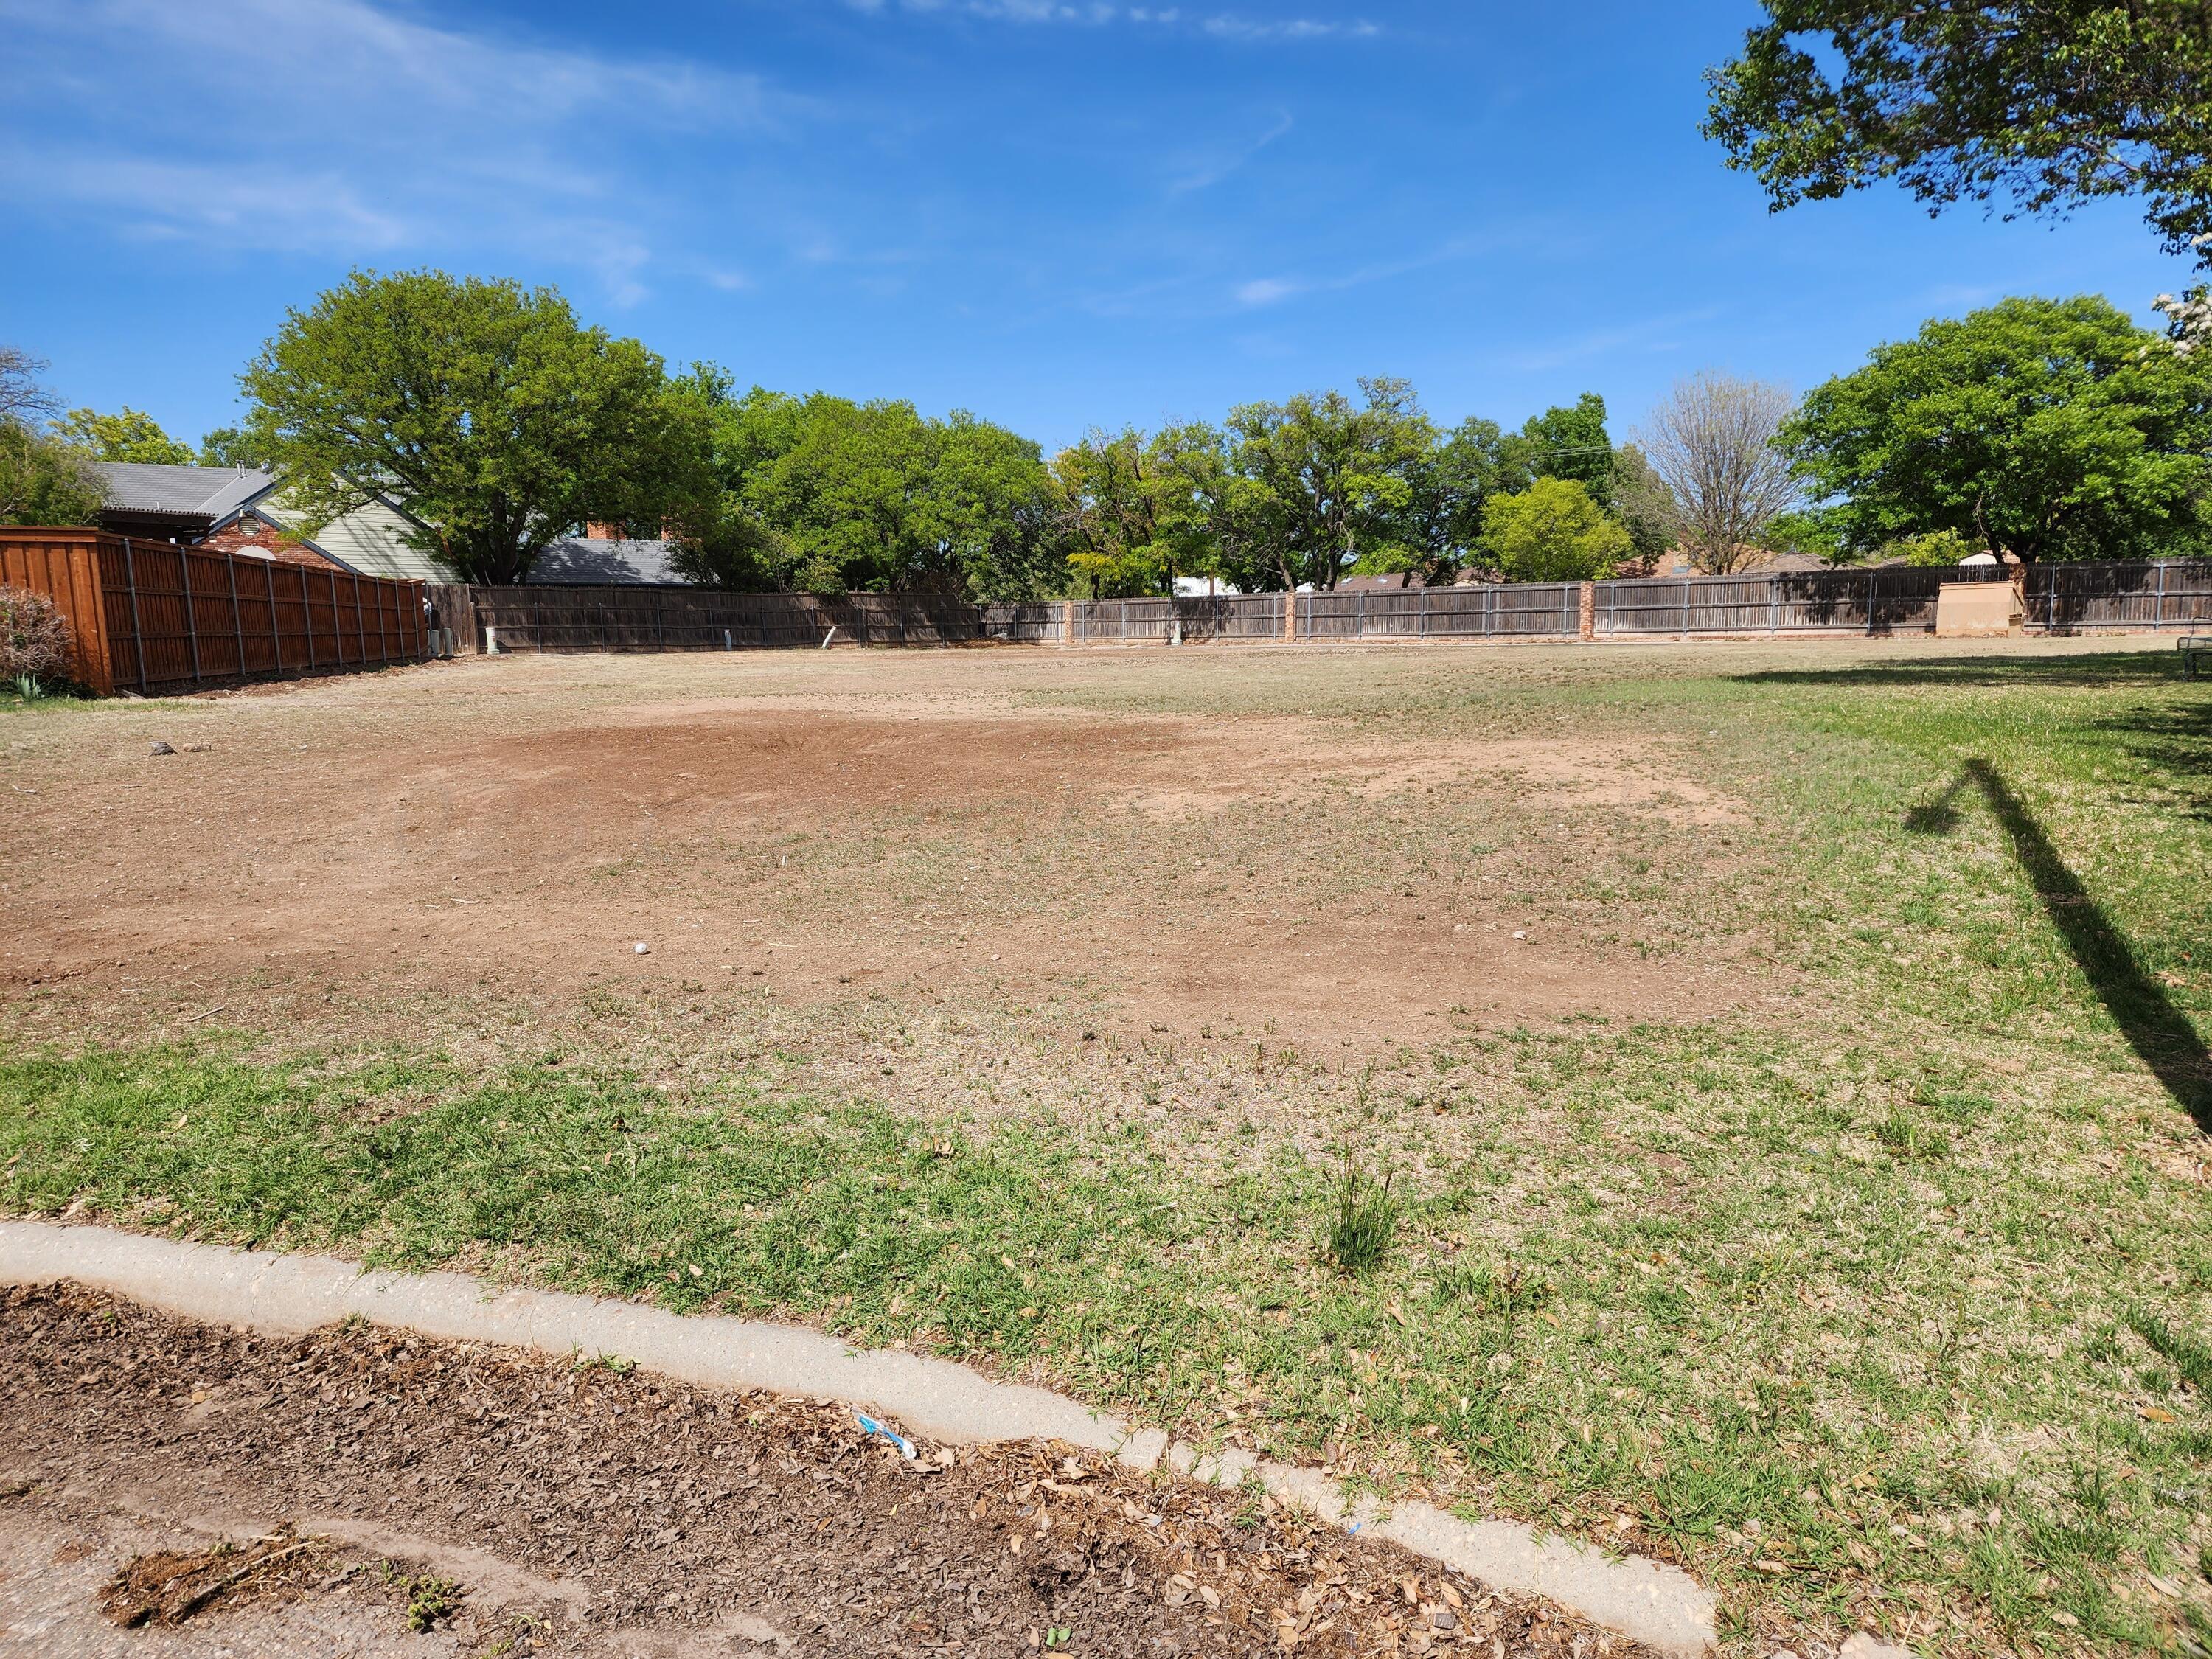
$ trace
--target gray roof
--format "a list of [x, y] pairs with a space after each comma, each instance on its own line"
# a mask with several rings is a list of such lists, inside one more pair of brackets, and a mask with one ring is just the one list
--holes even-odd
[[682, 583], [684, 580], [669, 568], [673, 544], [659, 539], [613, 540], [572, 537], [561, 538], [548, 545], [530, 569], [527, 580], [532, 585], [651, 585]]
[[111, 489], [111, 506], [121, 510], [221, 518], [270, 489], [278, 482], [273, 474], [253, 469], [126, 463], [100, 463]]

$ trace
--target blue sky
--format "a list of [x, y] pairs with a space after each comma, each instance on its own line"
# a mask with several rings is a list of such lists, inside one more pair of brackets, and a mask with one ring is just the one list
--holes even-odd
[[1483, 413], [1509, 424], [1589, 388], [1606, 395], [1620, 434], [1674, 378], [1711, 366], [1805, 386], [1856, 363], [1872, 343], [2010, 292], [2103, 292], [2148, 322], [2150, 297], [2187, 279], [2124, 204], [2054, 227], [1928, 216], [1894, 191], [1774, 216], [1698, 134], [1703, 68], [1728, 56], [1754, 9], [1698, 0], [1672, 5], [1071, 0], [0, 0], [0, 53], [15, 69], [0, 114], [0, 197], [18, 249], [0, 262], [0, 338], [52, 359], [53, 384], [70, 402], [143, 407], [185, 437], [234, 416], [235, 372], [283, 316], [352, 266], [441, 268], [558, 283], [586, 319], [640, 337], [675, 363], [711, 356], [750, 382], [971, 409], [1055, 447], [1093, 426], [1223, 415], [1231, 404], [1387, 374], [1409, 377], [1440, 419]]

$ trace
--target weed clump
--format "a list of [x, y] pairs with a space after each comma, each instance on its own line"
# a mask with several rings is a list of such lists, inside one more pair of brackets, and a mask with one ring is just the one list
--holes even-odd
[[1379, 1182], [1347, 1155], [1335, 1183], [1334, 1212], [1323, 1246], [1329, 1260], [1344, 1273], [1360, 1274], [1372, 1271], [1383, 1259], [1394, 1237], [1400, 1208], [1391, 1192], [1392, 1176], [1387, 1171]]

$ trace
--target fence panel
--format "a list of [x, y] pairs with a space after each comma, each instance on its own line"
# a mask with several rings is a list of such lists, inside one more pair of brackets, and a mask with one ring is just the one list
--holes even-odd
[[2212, 623], [2212, 561], [2168, 561], [2152, 563], [2102, 562], [2039, 567], [2029, 573], [2025, 584], [2028, 623], [2048, 632], [2066, 633], [2083, 629], [2187, 629]]

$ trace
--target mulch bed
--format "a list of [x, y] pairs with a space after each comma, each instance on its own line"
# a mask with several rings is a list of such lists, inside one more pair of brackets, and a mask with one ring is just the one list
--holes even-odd
[[[183, 1321], [65, 1285], [0, 1293], [0, 1493], [41, 1485], [178, 1493], [194, 1514], [221, 1508], [264, 1519], [264, 1536], [210, 1559], [143, 1558], [109, 1589], [111, 1618], [161, 1620], [213, 1584], [216, 1590], [177, 1616], [216, 1616], [220, 1598], [263, 1583], [290, 1585], [327, 1566], [313, 1543], [280, 1530], [290, 1516], [344, 1515], [468, 1549], [588, 1593], [496, 1626], [510, 1650], [572, 1651], [614, 1630], [685, 1632], [741, 1613], [787, 1634], [805, 1653], [1146, 1656], [1476, 1653], [1571, 1659], [1645, 1652], [1543, 1603], [1499, 1594], [1380, 1541], [1344, 1537], [1257, 1493], [1129, 1472], [1092, 1453], [1034, 1443], [977, 1449], [920, 1443], [918, 1458], [860, 1431], [849, 1408], [824, 1402], [698, 1389], [622, 1367], [434, 1341], [355, 1324], [280, 1340]], [[470, 1629], [466, 1582], [453, 1595], [454, 1628]]]

